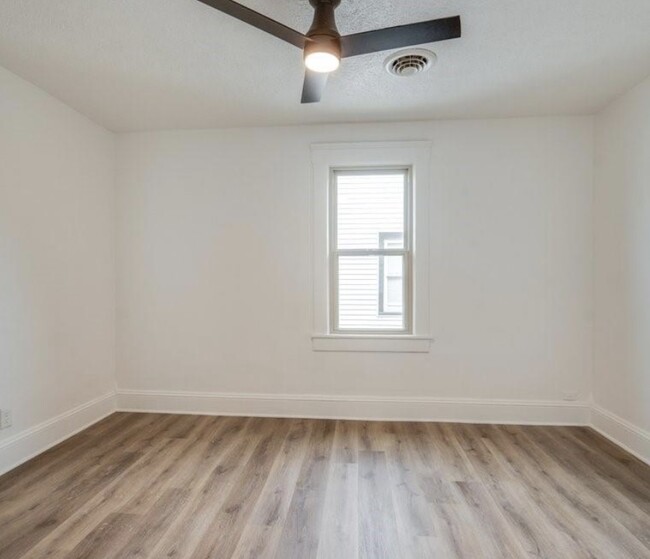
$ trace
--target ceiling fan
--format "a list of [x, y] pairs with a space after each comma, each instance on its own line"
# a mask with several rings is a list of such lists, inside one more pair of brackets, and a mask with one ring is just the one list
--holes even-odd
[[312, 103], [320, 101], [327, 81], [328, 74], [338, 68], [341, 58], [456, 38], [461, 36], [461, 24], [459, 16], [450, 17], [341, 36], [336, 27], [334, 12], [341, 0], [309, 0], [315, 11], [312, 25], [305, 35], [232, 0], [198, 0], [203, 3], [283, 40], [303, 50], [306, 69], [301, 99], [301, 103]]

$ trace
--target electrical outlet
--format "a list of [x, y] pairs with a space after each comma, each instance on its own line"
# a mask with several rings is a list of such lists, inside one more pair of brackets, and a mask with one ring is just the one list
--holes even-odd
[[12, 423], [12, 415], [11, 410], [7, 409], [2, 409], [0, 412], [0, 429], [5, 429], [11, 427]]

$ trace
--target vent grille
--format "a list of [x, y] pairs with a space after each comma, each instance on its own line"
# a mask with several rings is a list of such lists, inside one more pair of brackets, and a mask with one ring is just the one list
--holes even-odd
[[435, 62], [436, 56], [434, 53], [423, 49], [412, 49], [414, 50], [401, 51], [390, 56], [385, 62], [386, 69], [391, 74], [402, 77], [409, 77], [425, 71]]

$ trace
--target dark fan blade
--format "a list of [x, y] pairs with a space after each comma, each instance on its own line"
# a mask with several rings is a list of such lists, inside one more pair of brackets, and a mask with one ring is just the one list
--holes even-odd
[[347, 57], [385, 50], [422, 44], [461, 37], [461, 27], [460, 16], [445, 18], [354, 34], [341, 37], [342, 56]]
[[302, 34], [278, 22], [244, 6], [232, 0], [199, 0], [199, 1], [246, 23], [294, 45], [300, 48], [304, 48], [306, 37]]
[[328, 74], [324, 73], [316, 72], [306, 69], [302, 93], [301, 104], [319, 102], [321, 98], [327, 82]]

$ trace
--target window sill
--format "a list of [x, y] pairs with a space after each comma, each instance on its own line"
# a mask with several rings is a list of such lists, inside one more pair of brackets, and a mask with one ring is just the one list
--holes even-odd
[[408, 335], [346, 335], [332, 334], [330, 335], [312, 335], [312, 347], [313, 351], [330, 352], [372, 352], [429, 353], [432, 339], [427, 337]]

